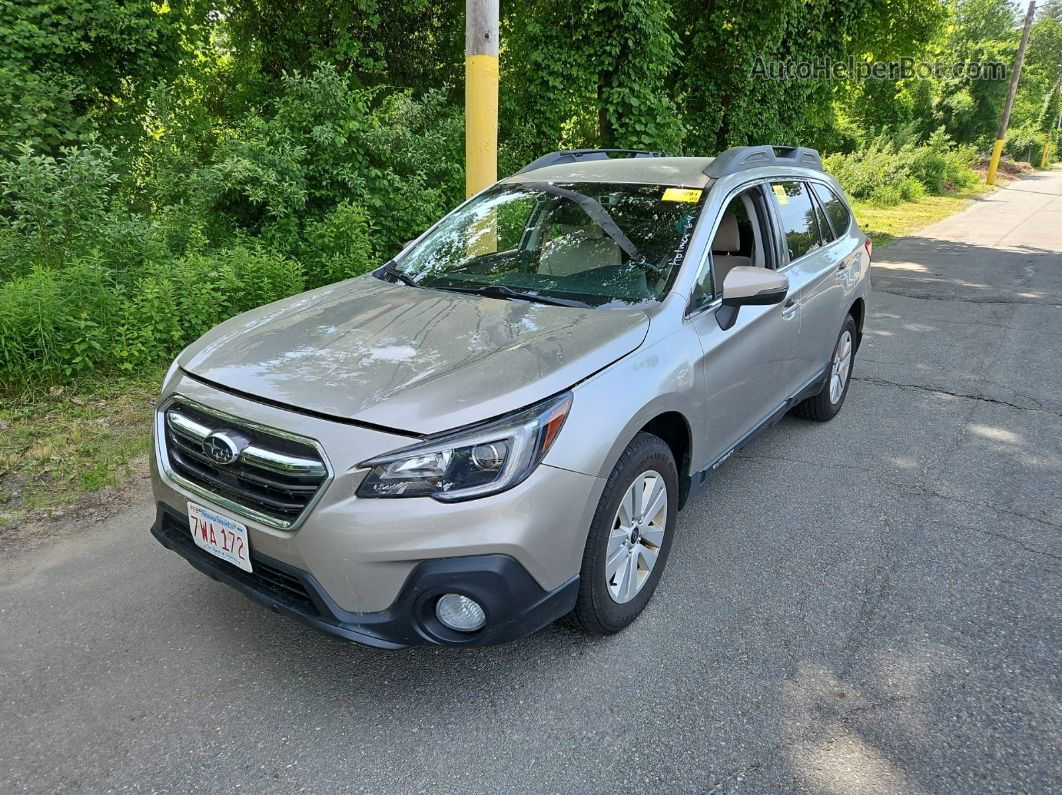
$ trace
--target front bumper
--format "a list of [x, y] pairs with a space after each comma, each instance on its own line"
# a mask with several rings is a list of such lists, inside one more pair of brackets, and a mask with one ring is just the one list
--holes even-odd
[[[378, 648], [395, 649], [426, 643], [442, 645], [489, 645], [512, 641], [530, 634], [573, 610], [579, 585], [577, 577], [548, 592], [513, 558], [499, 553], [422, 561], [411, 571], [393, 604], [385, 610], [368, 613], [354, 613], [341, 609], [310, 573], [252, 551], [253, 573], [248, 573], [198, 548], [191, 539], [186, 516], [160, 502], [152, 532], [160, 543], [183, 557], [199, 571], [279, 613], [290, 616], [328, 634]], [[483, 606], [487, 619], [484, 628], [474, 633], [457, 632], [442, 625], [435, 616], [435, 602], [443, 593], [458, 593], [474, 599]]]
[[430, 498], [362, 499], [354, 495], [367, 470], [358, 468], [358, 462], [411, 443], [409, 438], [371, 428], [314, 417], [220, 390], [177, 372], [168, 385], [163, 403], [176, 394], [228, 415], [310, 439], [319, 444], [335, 476], [297, 526], [286, 530], [268, 526], [203, 495], [189, 491], [165, 471], [164, 451], [156, 437], [151, 464], [156, 502], [179, 517], [187, 513], [190, 500], [219, 511], [247, 525], [252, 554], [301, 572], [311, 573], [317, 586], [336, 604], [336, 615], [372, 615], [390, 610], [402, 598], [402, 589], [422, 564], [438, 560], [500, 555], [514, 560], [543, 592], [554, 592], [579, 573], [587, 532], [605, 480], [542, 463], [526, 481], [502, 493], [458, 503], [442, 503]]

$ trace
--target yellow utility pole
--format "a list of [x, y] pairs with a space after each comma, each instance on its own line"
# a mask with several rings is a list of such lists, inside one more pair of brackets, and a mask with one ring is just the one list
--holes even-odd
[[497, 180], [497, 147], [499, 71], [498, 58], [499, 36], [499, 0], [466, 0], [466, 55], [465, 64], [466, 86], [466, 197], [471, 196]]
[[993, 185], [1006, 133], [1019, 79], [1028, 40], [1035, 13], [1036, 1], [1032, 0], [1029, 4], [1028, 10], [1019, 47], [1012, 70], [1008, 93], [998, 129], [986, 178], [987, 185]]

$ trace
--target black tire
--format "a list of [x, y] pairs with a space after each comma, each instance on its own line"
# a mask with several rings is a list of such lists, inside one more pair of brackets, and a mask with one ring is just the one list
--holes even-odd
[[[849, 388], [856, 350], [857, 330], [855, 322], [851, 315], [847, 315], [837, 338], [830, 361], [830, 370], [822, 389], [818, 394], [803, 401], [794, 408], [794, 412], [797, 416], [807, 419], [822, 422], [828, 421], [838, 414], [844, 403]], [[838, 354], [838, 346], [845, 333], [849, 334], [851, 342], [851, 359], [845, 377], [843, 387], [837, 400], [832, 401], [830, 387], [833, 376], [834, 365]]]
[[[591, 525], [581, 567], [579, 592], [571, 620], [578, 627], [591, 634], [606, 635], [620, 631], [636, 619], [654, 594], [666, 564], [675, 530], [679, 492], [677, 467], [671, 451], [667, 444], [657, 436], [644, 432], [638, 434], [623, 452], [607, 481]], [[635, 479], [650, 470], [659, 473], [667, 491], [666, 522], [662, 541], [657, 551], [656, 561], [641, 588], [633, 598], [623, 603], [615, 601], [610, 594], [605, 571], [605, 554], [621, 500]]]

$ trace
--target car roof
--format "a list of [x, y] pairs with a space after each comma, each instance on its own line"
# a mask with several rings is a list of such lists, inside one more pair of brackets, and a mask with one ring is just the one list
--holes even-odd
[[516, 174], [500, 181], [502, 183], [545, 182], [599, 182], [634, 183], [704, 188], [711, 180], [703, 171], [715, 159], [710, 157], [618, 157], [614, 158], [590, 160], [552, 165]]

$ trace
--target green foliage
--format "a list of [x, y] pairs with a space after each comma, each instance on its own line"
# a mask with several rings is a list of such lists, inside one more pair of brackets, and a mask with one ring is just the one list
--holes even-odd
[[892, 138], [882, 135], [871, 141], [867, 147], [851, 154], [834, 154], [824, 159], [825, 168], [838, 179], [852, 198], [886, 206], [920, 199], [927, 193], [937, 194], [971, 188], [977, 177], [970, 167], [976, 158], [976, 153], [971, 147], [957, 147], [942, 129], [937, 129], [924, 145], [903, 142], [906, 137], [902, 131]]
[[1004, 145], [1004, 153], [1016, 160], [1025, 161], [1034, 161], [1038, 164], [1044, 140], [1044, 135], [1036, 122], [1031, 120], [1020, 126], [1016, 127], [1012, 126], [1008, 129]]
[[[211, 326], [235, 313], [303, 289], [349, 278], [381, 264], [463, 198], [463, 6], [416, 0], [322, 0], [296, 4], [279, 0], [0, 0], [0, 387], [155, 366]], [[752, 76], [756, 62], [842, 61], [1012, 59], [1020, 31], [1008, 0], [811, 0], [749, 0], [741, 4], [654, 0], [532, 0], [502, 7], [499, 172], [509, 174], [547, 150], [587, 146], [634, 147], [708, 156], [736, 143], [806, 144], [834, 153], [826, 162], [854, 197], [885, 205], [970, 187], [975, 144], [991, 145], [1007, 82], [922, 76], [892, 81], [773, 80]], [[1048, 4], [1033, 29], [1007, 143], [1008, 154], [1036, 157], [1056, 110], [1062, 19]]]
[[328, 63], [355, 76], [360, 85], [384, 84], [406, 88], [420, 88], [453, 80], [460, 74], [464, 40], [464, 6], [459, 3], [440, 3], [423, 0], [320, 0], [309, 3], [271, 2], [259, 0], [230, 0], [216, 4], [223, 11], [238, 73], [259, 75], [267, 81], [277, 80], [290, 71], [308, 72], [318, 63]]
[[136, 120], [142, 108], [142, 89], [176, 71], [182, 39], [189, 31], [181, 0], [162, 5], [145, 0], [0, 0], [0, 155], [10, 154], [20, 142], [54, 155], [61, 146], [89, 140], [96, 129], [127, 137], [136, 136]]
[[506, 45], [501, 62], [503, 85], [521, 86], [519, 92], [503, 92], [500, 99], [501, 161], [507, 170], [514, 170], [547, 150], [592, 146], [643, 148], [680, 152], [685, 131], [681, 110], [673, 98], [673, 77], [683, 67], [678, 58], [678, 25], [671, 5], [660, 0], [597, 0], [576, 4], [555, 0], [536, 0], [523, 6], [518, 14], [502, 15], [502, 38]]
[[238, 245], [206, 255], [192, 255], [149, 267], [131, 282], [119, 279], [99, 261], [76, 262], [61, 270], [39, 267], [0, 286], [0, 386], [7, 387], [77, 376], [101, 369], [136, 370], [168, 360], [185, 345], [231, 315], [303, 290], [305, 277], [299, 264], [256, 247]]
[[60, 158], [34, 153], [29, 144], [21, 144], [15, 159], [0, 164], [0, 189], [7, 212], [0, 219], [0, 276], [9, 276], [19, 271], [19, 265], [62, 266], [72, 253], [85, 251], [98, 236], [112, 202], [112, 195], [119, 179], [115, 171], [115, 160], [111, 152], [96, 144], [64, 148]]
[[22, 146], [15, 157], [0, 162], [0, 274], [9, 281], [0, 284], [0, 387], [77, 376], [102, 367], [133, 371], [161, 362], [226, 317], [314, 286], [358, 275], [380, 264], [459, 201], [462, 187], [461, 120], [440, 91], [414, 99], [410, 93], [361, 88], [329, 66], [309, 76], [289, 75], [281, 80], [277, 97], [262, 111], [245, 111], [211, 146], [191, 157], [182, 152], [188, 118], [160, 106], [157, 118], [168, 121], [144, 141], [133, 163], [140, 182], [131, 181], [116, 153], [97, 143], [65, 147], [57, 157]]
[[368, 271], [377, 263], [374, 247], [376, 230], [369, 213], [362, 206], [344, 200], [321, 220], [309, 222], [306, 226], [304, 252], [302, 259], [315, 284], [324, 284], [352, 277]]
[[1059, 81], [1046, 97], [1043, 103], [1040, 114], [1037, 120], [1036, 125], [1037, 129], [1044, 132], [1049, 132], [1056, 129], [1057, 121], [1062, 110], [1062, 81]]
[[[189, 206], [201, 206], [212, 224], [214, 237], [236, 233], [258, 236], [272, 248], [305, 261], [311, 284], [323, 284], [336, 276], [342, 254], [336, 249], [344, 238], [357, 246], [347, 253], [343, 273], [360, 273], [397, 252], [406, 239], [416, 236], [460, 199], [463, 184], [462, 121], [440, 92], [428, 92], [418, 102], [407, 91], [382, 95], [380, 90], [359, 88], [332, 67], [323, 67], [310, 76], [285, 75], [280, 83], [278, 96], [263, 113], [248, 113], [237, 121], [232, 135], [219, 144], [212, 159], [187, 181], [188, 193], [180, 199]], [[355, 225], [346, 231], [338, 228], [345, 220]]]

